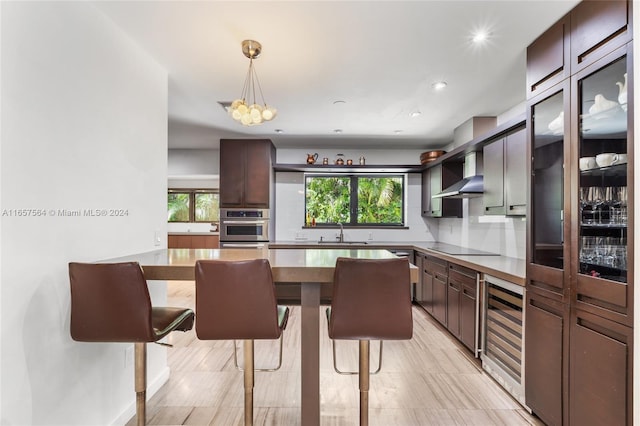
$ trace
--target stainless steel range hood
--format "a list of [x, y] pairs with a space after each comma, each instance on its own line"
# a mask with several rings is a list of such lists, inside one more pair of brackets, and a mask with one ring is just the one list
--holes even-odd
[[465, 156], [463, 179], [444, 189], [439, 193], [432, 196], [432, 198], [466, 198], [479, 197], [483, 195], [483, 184], [482, 165], [482, 152], [471, 152]]

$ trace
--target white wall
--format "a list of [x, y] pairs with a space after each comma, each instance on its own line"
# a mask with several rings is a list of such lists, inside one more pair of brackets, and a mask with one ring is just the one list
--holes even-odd
[[168, 152], [168, 175], [177, 179], [181, 176], [202, 175], [207, 176], [219, 174], [219, 150], [215, 149], [170, 149]]
[[434, 231], [434, 235], [437, 241], [470, 248], [496, 253], [513, 258], [524, 259], [526, 254], [526, 220], [522, 217], [488, 216], [483, 215], [483, 203], [481, 198], [463, 199], [463, 218], [451, 218], [427, 219], [427, 222]]
[[[8, 425], [106, 425], [131, 416], [134, 407], [133, 366], [125, 366], [125, 345], [73, 342], [69, 335], [70, 298], [67, 265], [68, 261], [91, 261], [155, 249], [153, 239], [156, 229], [166, 234], [167, 120], [167, 73], [88, 2], [1, 2], [2, 65], [1, 88], [1, 227], [1, 410], [0, 423]], [[149, 383], [154, 386], [167, 377], [166, 350], [151, 344], [149, 351]], [[60, 209], [126, 209], [127, 217], [59, 217]], [[45, 217], [15, 217], [15, 209], [43, 209]], [[165, 283], [154, 283], [151, 296], [157, 304], [165, 299]]]
[[[304, 200], [304, 174], [295, 172], [277, 172], [276, 177], [276, 230], [275, 241], [307, 240], [318, 241], [322, 235], [326, 240], [334, 239], [337, 229], [303, 229], [305, 219]], [[408, 174], [406, 204], [408, 229], [357, 229], [349, 228], [345, 229], [345, 239], [353, 241], [364, 241], [368, 240], [381, 241], [433, 241], [434, 239], [427, 224], [421, 216], [421, 174]], [[327, 157], [332, 162], [338, 152], [343, 153], [345, 159], [352, 158], [356, 164], [360, 156], [365, 156], [366, 164], [397, 165], [419, 164], [420, 150], [369, 149], [360, 151], [352, 150], [333, 150], [317, 151], [320, 159]], [[284, 163], [303, 164], [306, 160], [308, 150], [292, 149], [277, 149], [277, 163]]]

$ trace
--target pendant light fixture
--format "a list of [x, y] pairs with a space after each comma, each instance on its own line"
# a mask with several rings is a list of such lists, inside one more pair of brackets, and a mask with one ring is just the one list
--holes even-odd
[[[246, 126], [258, 125], [275, 118], [277, 111], [276, 109], [267, 105], [265, 101], [255, 68], [252, 61], [260, 55], [262, 47], [259, 42], [252, 40], [244, 40], [242, 43], [242, 51], [245, 56], [250, 59], [250, 63], [240, 98], [233, 101], [229, 109], [229, 113], [233, 119]], [[261, 104], [258, 104], [256, 100], [256, 88], [260, 96]]]

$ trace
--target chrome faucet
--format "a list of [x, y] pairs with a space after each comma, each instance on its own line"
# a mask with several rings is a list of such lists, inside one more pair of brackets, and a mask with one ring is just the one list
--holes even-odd
[[337, 238], [338, 242], [344, 242], [344, 233], [343, 224], [341, 223], [339, 223], [340, 229], [340, 233], [338, 237]]

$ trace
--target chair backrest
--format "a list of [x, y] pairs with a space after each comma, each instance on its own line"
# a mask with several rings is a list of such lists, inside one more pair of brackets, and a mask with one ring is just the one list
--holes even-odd
[[409, 263], [407, 258], [377, 259], [338, 258], [335, 269], [329, 326], [329, 337], [337, 339], [362, 340], [399, 340], [411, 338], [413, 329]]
[[147, 342], [155, 340], [152, 322], [152, 308], [146, 281], [138, 262], [125, 262], [123, 263], [69, 263], [69, 270], [71, 293], [71, 335], [74, 340], [98, 342]]
[[280, 337], [282, 331], [278, 325], [277, 303], [269, 259], [229, 260], [202, 260], [196, 262], [196, 333], [198, 338], [207, 340], [246, 339], [275, 339]]

